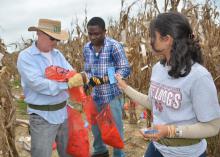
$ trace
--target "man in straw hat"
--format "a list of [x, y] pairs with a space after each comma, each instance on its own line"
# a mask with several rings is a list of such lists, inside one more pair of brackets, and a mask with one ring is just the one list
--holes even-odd
[[58, 82], [54, 81], [48, 79], [44, 77], [45, 70], [48, 66], [53, 65], [59, 66], [68, 69], [72, 70], [72, 67], [67, 61], [59, 50], [55, 49], [58, 41], [68, 39], [68, 33], [61, 30], [61, 22], [53, 20], [45, 19], [40, 19], [37, 27], [29, 27], [27, 31], [36, 31], [38, 39], [28, 48], [24, 50], [20, 53], [18, 57], [17, 66], [19, 73], [21, 77], [21, 84], [23, 88], [25, 97], [25, 101], [28, 105], [28, 113], [30, 116], [31, 149], [31, 157], [50, 157], [52, 153], [52, 145], [56, 140], [58, 153], [60, 157], [70, 157], [66, 152], [67, 141], [68, 136], [67, 127], [67, 118], [66, 101], [68, 98], [68, 94], [65, 89], [69, 89], [67, 83]]

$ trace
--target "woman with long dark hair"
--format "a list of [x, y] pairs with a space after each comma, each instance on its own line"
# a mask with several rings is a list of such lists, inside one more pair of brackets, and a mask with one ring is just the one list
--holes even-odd
[[154, 129], [153, 134], [142, 132], [144, 137], [151, 139], [144, 157], [205, 157], [207, 145], [205, 138], [213, 136], [218, 134], [220, 125], [220, 109], [217, 95], [217, 91], [211, 75], [202, 64], [202, 55], [199, 43], [195, 39], [190, 25], [187, 18], [182, 14], [174, 12], [173, 12], [159, 14], [150, 24], [151, 45], [154, 54], [162, 57], [160, 61], [153, 66], [148, 95], [143, 94], [138, 92], [131, 87], [127, 85], [120, 75], [116, 75], [119, 87], [130, 97], [140, 104], [152, 110], [153, 118], [152, 127], [147, 129]]

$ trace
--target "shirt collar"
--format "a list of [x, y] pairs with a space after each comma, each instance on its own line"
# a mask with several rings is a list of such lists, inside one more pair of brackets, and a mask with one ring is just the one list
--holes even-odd
[[[31, 47], [32, 49], [31, 53], [33, 54], [37, 54], [35, 55], [40, 54], [41, 54], [41, 52], [36, 46], [36, 42], [37, 41], [33, 42]], [[58, 50], [54, 49], [51, 51], [51, 54], [57, 54], [58, 52]]]
[[[89, 46], [90, 50], [94, 50], [93, 45], [90, 40]], [[104, 43], [103, 47], [105, 47], [107, 41], [106, 40], [106, 36], [104, 39]]]

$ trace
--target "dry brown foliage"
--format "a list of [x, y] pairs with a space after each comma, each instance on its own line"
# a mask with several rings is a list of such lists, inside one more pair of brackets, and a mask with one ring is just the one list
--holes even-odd
[[[199, 4], [194, 4], [194, 1], [190, 0], [164, 0], [163, 9], [160, 9], [156, 0], [149, 0], [141, 1], [137, 0], [125, 7], [125, 0], [121, 0], [121, 11], [119, 20], [110, 19], [107, 28], [107, 35], [110, 36], [123, 43], [132, 71], [131, 75], [128, 79], [128, 83], [133, 87], [140, 91], [147, 93], [152, 65], [159, 59], [152, 56], [152, 55], [149, 43], [149, 32], [148, 30], [150, 21], [160, 12], [166, 12], [170, 10], [179, 10], [188, 17], [194, 30], [194, 35], [199, 39], [202, 46], [204, 61], [205, 59], [205, 65], [211, 73], [214, 79], [218, 92], [220, 89], [220, 36], [219, 13], [212, 1], [206, 1], [206, 4], [201, 5]], [[87, 18], [86, 16], [82, 27], [77, 24], [69, 33], [70, 34], [70, 38], [67, 43], [61, 43], [57, 46], [64, 54], [70, 63], [79, 71], [83, 70], [83, 60], [82, 51], [84, 44], [88, 41], [86, 29]], [[218, 136], [208, 139], [208, 150], [209, 156], [218, 157], [220, 153], [218, 148], [220, 148], [220, 134]], [[14, 58], [10, 61], [12, 66], [12, 71], [9, 70], [11, 74], [16, 75], [16, 69], [13, 67], [17, 57], [16, 53]], [[134, 16], [131, 15], [132, 9], [137, 3], [140, 7], [138, 13]], [[5, 86], [5, 90], [7, 89], [10, 94], [10, 86]], [[8, 85], [4, 82], [0, 82], [0, 85]], [[178, 7], [182, 1], [182, 8], [178, 8]], [[148, 67], [143, 70], [141, 68], [147, 65]], [[12, 145], [6, 145], [13, 149]], [[11, 105], [9, 102], [8, 107], [9, 109]], [[6, 79], [1, 79], [0, 81], [8, 80]], [[13, 118], [10, 117], [9, 119], [5, 119], [6, 121]], [[10, 97], [8, 94], [8, 101]], [[7, 113], [11, 113], [8, 110]]]
[[5, 46], [0, 39], [0, 52], [5, 55], [3, 59], [3, 67], [1, 67], [0, 72], [0, 122], [0, 156], [7, 157], [17, 157], [19, 156], [15, 145], [15, 118], [16, 118], [15, 114], [16, 108], [15, 109], [15, 104], [13, 104], [11, 88], [9, 82], [11, 78], [13, 73], [11, 70], [12, 64], [13, 64], [17, 63], [15, 61], [7, 60], [7, 55], [8, 55], [5, 50]]

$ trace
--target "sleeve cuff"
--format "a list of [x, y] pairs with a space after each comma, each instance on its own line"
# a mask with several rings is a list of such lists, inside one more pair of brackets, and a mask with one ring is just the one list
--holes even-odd
[[59, 82], [59, 88], [64, 90], [68, 89], [68, 84], [65, 82]]

